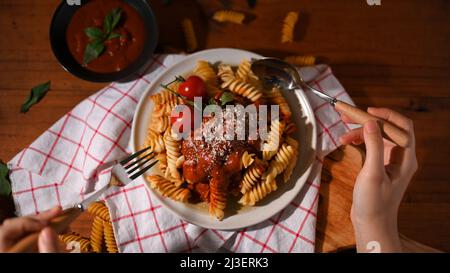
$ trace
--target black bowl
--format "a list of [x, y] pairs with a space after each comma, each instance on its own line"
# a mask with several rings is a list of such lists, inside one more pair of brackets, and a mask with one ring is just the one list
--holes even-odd
[[85, 68], [76, 61], [72, 55], [66, 43], [66, 29], [74, 13], [78, 9], [89, 0], [82, 0], [80, 5], [71, 5], [67, 4], [68, 1], [63, 1], [54, 13], [50, 28], [50, 40], [53, 53], [65, 70], [82, 79], [94, 82], [107, 82], [123, 80], [133, 76], [146, 66], [152, 56], [157, 44], [158, 34], [158, 30], [155, 15], [146, 0], [125, 0], [125, 2], [135, 9], [141, 16], [148, 34], [144, 43], [144, 48], [138, 59], [121, 71], [109, 73], [99, 73], [91, 71]]

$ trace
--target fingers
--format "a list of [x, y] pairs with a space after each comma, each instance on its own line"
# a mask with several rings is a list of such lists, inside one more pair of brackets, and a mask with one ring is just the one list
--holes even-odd
[[340, 114], [341, 116], [341, 118], [343, 122], [348, 123], [355, 123], [353, 120], [346, 115], [342, 113]]
[[390, 122], [400, 128], [411, 134], [413, 134], [413, 125], [412, 121], [408, 118], [404, 116], [399, 113], [387, 108], [381, 108], [369, 107], [367, 110], [368, 113], [381, 119], [386, 120]]
[[366, 147], [366, 157], [363, 169], [365, 169], [369, 175], [374, 176], [378, 176], [384, 174], [384, 147], [383, 140], [378, 124], [374, 121], [369, 121], [365, 123], [363, 128], [364, 140]]
[[5, 220], [2, 229], [3, 236], [9, 240], [13, 241], [22, 237], [27, 234], [41, 230], [45, 225], [40, 221], [31, 217], [21, 217], [19, 218], [14, 218]]
[[59, 205], [48, 210], [38, 214], [38, 215], [33, 216], [33, 218], [40, 221], [45, 224], [47, 224], [48, 221], [61, 214], [62, 213], [62, 209]]
[[59, 252], [58, 239], [56, 234], [52, 228], [46, 227], [40, 232], [38, 240], [38, 244], [39, 252], [44, 253], [55, 253]]
[[340, 142], [344, 145], [353, 144], [355, 145], [359, 145], [363, 143], [364, 141], [364, 139], [363, 128], [356, 128], [358, 129], [353, 129], [348, 132], [340, 137]]

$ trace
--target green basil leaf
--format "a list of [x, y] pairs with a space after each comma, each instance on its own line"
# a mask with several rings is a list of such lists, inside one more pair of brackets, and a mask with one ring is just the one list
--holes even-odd
[[102, 41], [95, 40], [95, 41], [90, 42], [86, 47], [85, 49], [83, 61], [85, 65], [89, 63], [93, 60], [99, 57], [102, 53], [105, 48], [105, 47]]
[[224, 92], [220, 98], [221, 105], [223, 106], [228, 103], [234, 101], [234, 94], [230, 92]]
[[84, 30], [85, 34], [92, 40], [100, 40], [104, 39], [104, 34], [102, 30], [96, 27], [90, 27], [85, 29]]
[[9, 196], [11, 193], [11, 183], [9, 177], [9, 171], [7, 165], [0, 160], [0, 196]]
[[120, 8], [115, 8], [117, 9], [113, 9], [105, 18], [104, 23], [104, 32], [108, 35], [112, 32], [119, 22], [121, 18], [122, 9]]
[[41, 84], [38, 85], [32, 88], [29, 96], [26, 100], [22, 105], [20, 110], [23, 114], [24, 113], [28, 112], [31, 107], [35, 104], [37, 103], [43, 98], [50, 88], [51, 83], [49, 80], [48, 82]]
[[107, 40], [119, 38], [121, 37], [121, 35], [117, 33], [112, 33], [108, 36]]

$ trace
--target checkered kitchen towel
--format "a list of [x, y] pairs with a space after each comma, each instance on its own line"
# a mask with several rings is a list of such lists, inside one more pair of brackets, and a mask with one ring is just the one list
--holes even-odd
[[[56, 205], [70, 207], [110, 180], [110, 169], [106, 167], [111, 162], [129, 153], [129, 139], [132, 119], [137, 102], [152, 80], [171, 65], [185, 57], [181, 55], [160, 55], [154, 57], [153, 62], [144, 74], [134, 81], [126, 83], [113, 83], [85, 100], [64, 116], [29, 146], [22, 151], [9, 162], [14, 199], [18, 215], [36, 214]], [[121, 252], [195, 252], [227, 250], [234, 252], [314, 252], [316, 214], [318, 203], [322, 159], [339, 145], [337, 138], [349, 129], [332, 107], [309, 92], [307, 94], [312, 105], [318, 125], [318, 153], [310, 176], [302, 191], [294, 201], [279, 213], [263, 223], [239, 231], [231, 232], [204, 229], [185, 222], [167, 211], [147, 189], [142, 178], [136, 180], [122, 189], [108, 194], [104, 197], [109, 208], [118, 245]], [[302, 76], [318, 88], [347, 102], [353, 103], [328, 66], [320, 65], [301, 69]]]

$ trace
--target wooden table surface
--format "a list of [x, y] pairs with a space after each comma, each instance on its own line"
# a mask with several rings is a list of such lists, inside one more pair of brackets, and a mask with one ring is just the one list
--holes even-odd
[[[312, 54], [319, 57], [319, 62], [330, 64], [336, 75], [359, 106], [385, 106], [399, 111], [415, 120], [419, 168], [401, 206], [399, 216], [399, 229], [406, 236], [441, 250], [450, 251], [450, 182], [449, 177], [450, 145], [448, 140], [450, 136], [450, 50], [450, 2], [446, 0], [411, 0], [381, 1], [381, 6], [368, 6], [365, 0], [319, 1], [258, 0], [255, 9], [249, 9], [244, 1], [200, 1], [174, 0], [170, 6], [164, 6], [157, 0], [151, 2], [157, 14], [160, 29], [159, 52], [177, 51], [185, 46], [179, 23], [184, 16], [192, 18], [198, 35], [200, 48], [231, 47], [251, 50], [261, 54], [279, 57], [295, 54]], [[47, 31], [53, 13], [60, 0], [0, 0], [0, 158], [6, 162], [79, 102], [103, 86], [78, 79], [63, 70], [51, 52]], [[350, 152], [346, 151], [344, 160], [331, 157], [326, 160], [325, 182], [321, 190], [322, 201], [319, 208], [318, 219], [317, 251], [328, 251], [350, 245], [354, 242], [348, 214], [353, 180], [362, 161], [351, 146]], [[212, 12], [223, 7], [222, 2], [234, 9], [245, 11], [250, 19], [245, 25], [217, 24], [208, 19]], [[52, 89], [43, 101], [26, 114], [19, 114], [20, 106], [33, 85], [52, 79]], [[295, 42], [291, 44], [279, 43], [281, 23], [286, 13], [297, 9], [301, 14], [295, 34]], [[88, 230], [89, 219], [86, 215], [76, 223], [77, 228]]]

